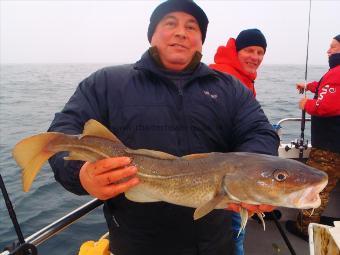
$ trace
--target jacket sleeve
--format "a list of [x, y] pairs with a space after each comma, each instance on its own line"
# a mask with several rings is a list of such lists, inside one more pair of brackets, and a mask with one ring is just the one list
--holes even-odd
[[307, 90], [312, 92], [315, 93], [316, 91], [317, 85], [318, 87], [318, 82], [316, 81], [314, 81], [307, 84]]
[[[96, 119], [105, 125], [105, 115], [106, 111], [105, 104], [106, 100], [105, 91], [105, 76], [103, 71], [98, 71], [82, 81], [78, 86], [75, 92], [63, 108], [61, 112], [56, 113], [54, 118], [48, 131], [61, 132], [68, 134], [80, 134], [82, 133], [85, 122], [90, 119]], [[84, 162], [80, 161], [67, 161], [63, 159], [67, 154], [66, 152], [62, 152], [53, 156], [49, 161], [51, 167], [54, 172], [55, 179], [66, 189], [73, 193], [80, 195], [83, 194], [87, 194], [80, 183], [79, 175], [79, 171]]]
[[260, 105], [254, 98], [249, 90], [247, 90], [242, 86], [236, 86], [240, 88], [237, 89], [234, 101], [234, 116], [233, 121], [234, 151], [252, 152], [273, 155], [278, 155], [279, 137], [269, 122]]
[[305, 110], [308, 114], [318, 116], [328, 117], [332, 116], [336, 116], [340, 115], [340, 84], [338, 83], [327, 83], [327, 84], [319, 88], [319, 95], [317, 99], [308, 99], [305, 105]]

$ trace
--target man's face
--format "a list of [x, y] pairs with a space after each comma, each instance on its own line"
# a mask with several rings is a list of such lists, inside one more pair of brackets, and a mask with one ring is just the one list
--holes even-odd
[[328, 56], [329, 56], [336, 53], [340, 53], [340, 42], [336, 41], [338, 40], [333, 39], [331, 42], [330, 47], [327, 52]]
[[162, 62], [167, 69], [175, 71], [181, 71], [190, 63], [196, 51], [202, 52], [202, 35], [198, 23], [194, 17], [184, 12], [173, 12], [163, 17], [163, 19], [158, 24], [152, 37], [151, 42], [151, 46], [156, 46], [157, 48]]
[[239, 51], [238, 52], [238, 58], [242, 68], [247, 72], [251, 73], [255, 73], [260, 65], [263, 59], [264, 55], [264, 50], [262, 47], [258, 46], [251, 46], [243, 48]]

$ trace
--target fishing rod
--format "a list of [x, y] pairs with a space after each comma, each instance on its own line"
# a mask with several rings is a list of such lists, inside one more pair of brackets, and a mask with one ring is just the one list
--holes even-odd
[[12, 204], [11, 202], [7, 191], [2, 177], [0, 173], [0, 188], [2, 192], [8, 212], [12, 222], [15, 230], [18, 237], [19, 245], [18, 247], [14, 247], [14, 250], [9, 253], [10, 254], [21, 254], [28, 255], [30, 254], [35, 255], [37, 254], [37, 250], [35, 246], [31, 244], [27, 243], [26, 243], [19, 224]]
[[[304, 134], [306, 118], [306, 112], [303, 108], [302, 110], [301, 127], [301, 131], [300, 138], [298, 143], [299, 153], [299, 158], [300, 160], [303, 159], [303, 153], [306, 148], [307, 150], [308, 144], [309, 143], [305, 143], [305, 139]], [[300, 92], [304, 93], [304, 98], [306, 98], [306, 91], [308, 72], [308, 67], [309, 51], [310, 31], [310, 27], [311, 21], [310, 23], [311, 17], [311, 0], [309, 2], [309, 13], [308, 24], [307, 43], [306, 52], [305, 71], [305, 88]]]

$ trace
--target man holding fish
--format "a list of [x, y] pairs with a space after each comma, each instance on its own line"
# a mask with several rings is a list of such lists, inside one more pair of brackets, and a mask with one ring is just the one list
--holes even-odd
[[[233, 247], [230, 211], [212, 209], [228, 207], [237, 211], [242, 207], [254, 212], [259, 212], [274, 208], [265, 204], [299, 207], [307, 205], [314, 206], [317, 202], [317, 193], [325, 184], [327, 177], [298, 164], [299, 175], [307, 171], [311, 177], [297, 177], [309, 187], [307, 195], [305, 189], [288, 193], [298, 185], [291, 185], [290, 166], [298, 163], [283, 161], [278, 161], [276, 157], [249, 153], [241, 154], [224, 152], [251, 152], [276, 155], [279, 139], [252, 93], [230, 76], [210, 69], [200, 61], [208, 23], [208, 18], [202, 9], [191, 0], [168, 0], [160, 4], [151, 15], [148, 31], [148, 39], [151, 46], [135, 64], [103, 68], [82, 81], [62, 111], [56, 114], [43, 143], [39, 136], [33, 137], [34, 145], [23, 154], [26, 141], [19, 143], [13, 153], [20, 166], [34, 168], [31, 173], [24, 169], [24, 189], [28, 190], [38, 170], [45, 160], [53, 155], [50, 162], [56, 178], [67, 190], [80, 195], [88, 194], [105, 201], [104, 212], [110, 232], [110, 251], [116, 255], [157, 254], [196, 255], [233, 254]], [[33, 152], [39, 145], [41, 150], [37, 157]], [[99, 125], [89, 119], [95, 119], [106, 127]], [[283, 189], [277, 189], [276, 184], [285, 185]], [[83, 133], [81, 137], [64, 135], [74, 135]], [[104, 153], [110, 147], [110, 153]], [[30, 157], [39, 162], [33, 162]], [[297, 193], [301, 199], [296, 199]]]

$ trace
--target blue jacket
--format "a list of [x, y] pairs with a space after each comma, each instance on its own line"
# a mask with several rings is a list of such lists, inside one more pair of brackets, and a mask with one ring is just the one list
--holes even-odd
[[[71, 134], [80, 134], [87, 119], [95, 119], [107, 126], [129, 148], [142, 148], [158, 150], [179, 156], [190, 154], [216, 151], [220, 152], [245, 151], [276, 155], [279, 143], [279, 139], [269, 123], [259, 104], [248, 89], [231, 76], [212, 70], [201, 62], [193, 71], [174, 73], [161, 69], [155, 62], [147, 51], [136, 64], [104, 68], [94, 73], [80, 83], [76, 91], [62, 111], [56, 114], [49, 131], [58, 131]], [[111, 251], [115, 254], [178, 254], [185, 250], [194, 255], [199, 249], [204, 254], [227, 254], [231, 249], [230, 213], [223, 210], [216, 210], [196, 222], [192, 221], [193, 209], [165, 203], [136, 203], [126, 200], [123, 194], [106, 202], [104, 209], [111, 236]], [[86, 194], [79, 181], [79, 169], [82, 163], [73, 161], [65, 162], [62, 158], [65, 153], [60, 153], [50, 160], [56, 179], [68, 190], [77, 194]]]

